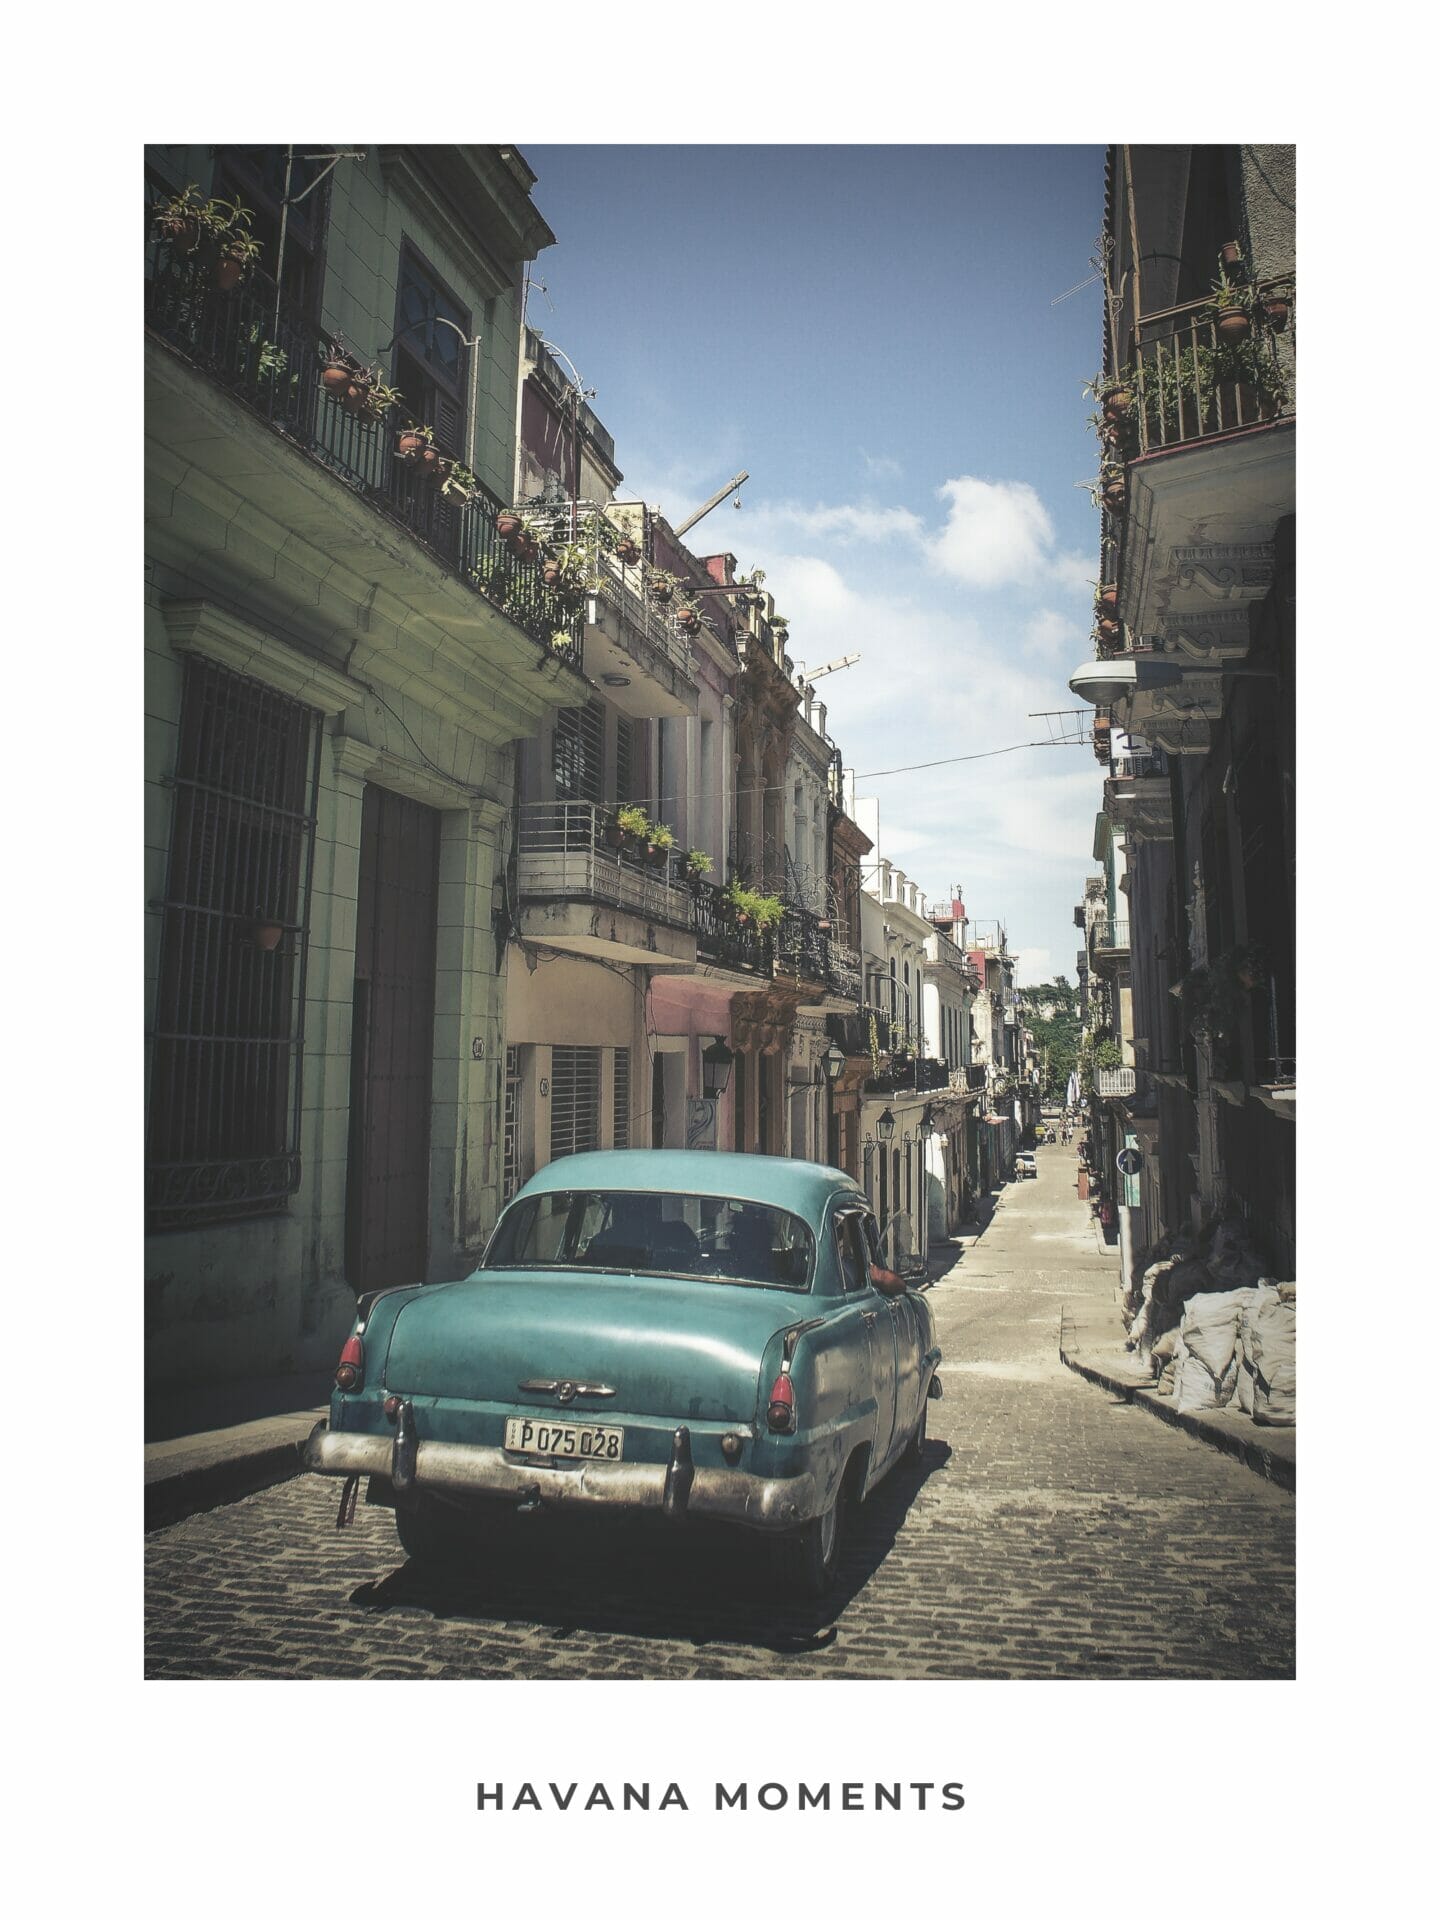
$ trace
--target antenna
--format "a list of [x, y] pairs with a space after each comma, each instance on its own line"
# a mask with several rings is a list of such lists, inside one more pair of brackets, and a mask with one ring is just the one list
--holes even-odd
[[821, 666], [812, 672], [803, 672], [803, 662], [796, 666], [797, 678], [809, 683], [830, 673], [842, 670], [855, 663], [861, 658], [861, 654], [857, 652], [832, 661]]
[[1032, 743], [1038, 745], [1090, 745], [1094, 726], [1094, 709], [1089, 707], [1081, 709], [1030, 712], [1027, 717], [1047, 720], [1049, 739]]

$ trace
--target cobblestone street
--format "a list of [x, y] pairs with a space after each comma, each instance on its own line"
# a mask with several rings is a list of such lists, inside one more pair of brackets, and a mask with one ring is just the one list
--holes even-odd
[[149, 1677], [754, 1678], [1289, 1677], [1294, 1663], [1294, 1499], [1235, 1461], [1067, 1372], [1056, 1355], [1062, 1306], [1109, 1297], [1117, 1275], [1073, 1190], [1073, 1155], [1058, 1146], [1039, 1150], [1039, 1179], [1005, 1187], [992, 1220], [930, 1292], [943, 1344], [945, 1399], [931, 1405], [924, 1469], [896, 1468], [854, 1522], [837, 1591], [820, 1609], [774, 1603], [765, 1553], [747, 1539], [517, 1521], [514, 1554], [436, 1578], [406, 1565], [388, 1511], [360, 1506], [352, 1530], [335, 1531], [336, 1484], [305, 1476], [147, 1537], [147, 1670]]

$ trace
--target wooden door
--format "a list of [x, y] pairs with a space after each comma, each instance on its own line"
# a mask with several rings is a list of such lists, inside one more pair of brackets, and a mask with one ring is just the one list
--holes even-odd
[[429, 1163], [440, 816], [435, 810], [371, 785], [365, 790], [361, 833], [351, 1065], [351, 1119], [347, 1195], [346, 1259], [348, 1277], [356, 1292], [424, 1281], [428, 1256]]

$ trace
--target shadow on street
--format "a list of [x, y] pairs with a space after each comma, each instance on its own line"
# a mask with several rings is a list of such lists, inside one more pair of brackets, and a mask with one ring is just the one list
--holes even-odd
[[838, 1619], [890, 1552], [913, 1498], [930, 1475], [944, 1470], [952, 1452], [947, 1444], [929, 1438], [919, 1468], [898, 1464], [851, 1517], [836, 1584], [822, 1601], [806, 1603], [784, 1597], [765, 1540], [733, 1528], [542, 1514], [501, 1519], [485, 1548], [442, 1567], [405, 1562], [393, 1572], [353, 1589], [351, 1604], [369, 1610], [418, 1609], [438, 1618], [548, 1625], [555, 1640], [575, 1632], [643, 1635], [703, 1647], [711, 1643], [748, 1645], [782, 1654], [812, 1653], [835, 1641]]

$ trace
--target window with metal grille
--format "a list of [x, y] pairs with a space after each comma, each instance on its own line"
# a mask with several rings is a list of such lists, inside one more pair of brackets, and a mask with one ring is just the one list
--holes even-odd
[[617, 1149], [629, 1148], [630, 1106], [630, 1053], [628, 1048], [615, 1048], [614, 1053], [614, 1069], [612, 1145]]
[[584, 707], [562, 709], [556, 714], [553, 744], [553, 768], [556, 799], [600, 803], [602, 796], [603, 709], [593, 702]]
[[507, 1046], [506, 1051], [503, 1126], [502, 1204], [508, 1202], [517, 1190], [519, 1182], [518, 1147], [518, 1122], [520, 1087], [519, 1047]]
[[306, 939], [318, 772], [318, 713], [229, 670], [193, 658], [186, 663], [173, 791], [175, 802], [154, 1020], [147, 1139], [147, 1226], [152, 1232], [278, 1212], [300, 1183], [299, 1131]]
[[595, 1150], [599, 1148], [600, 1051], [599, 1047], [556, 1047], [552, 1049], [550, 1117], [550, 1156], [551, 1160], [579, 1152]]

